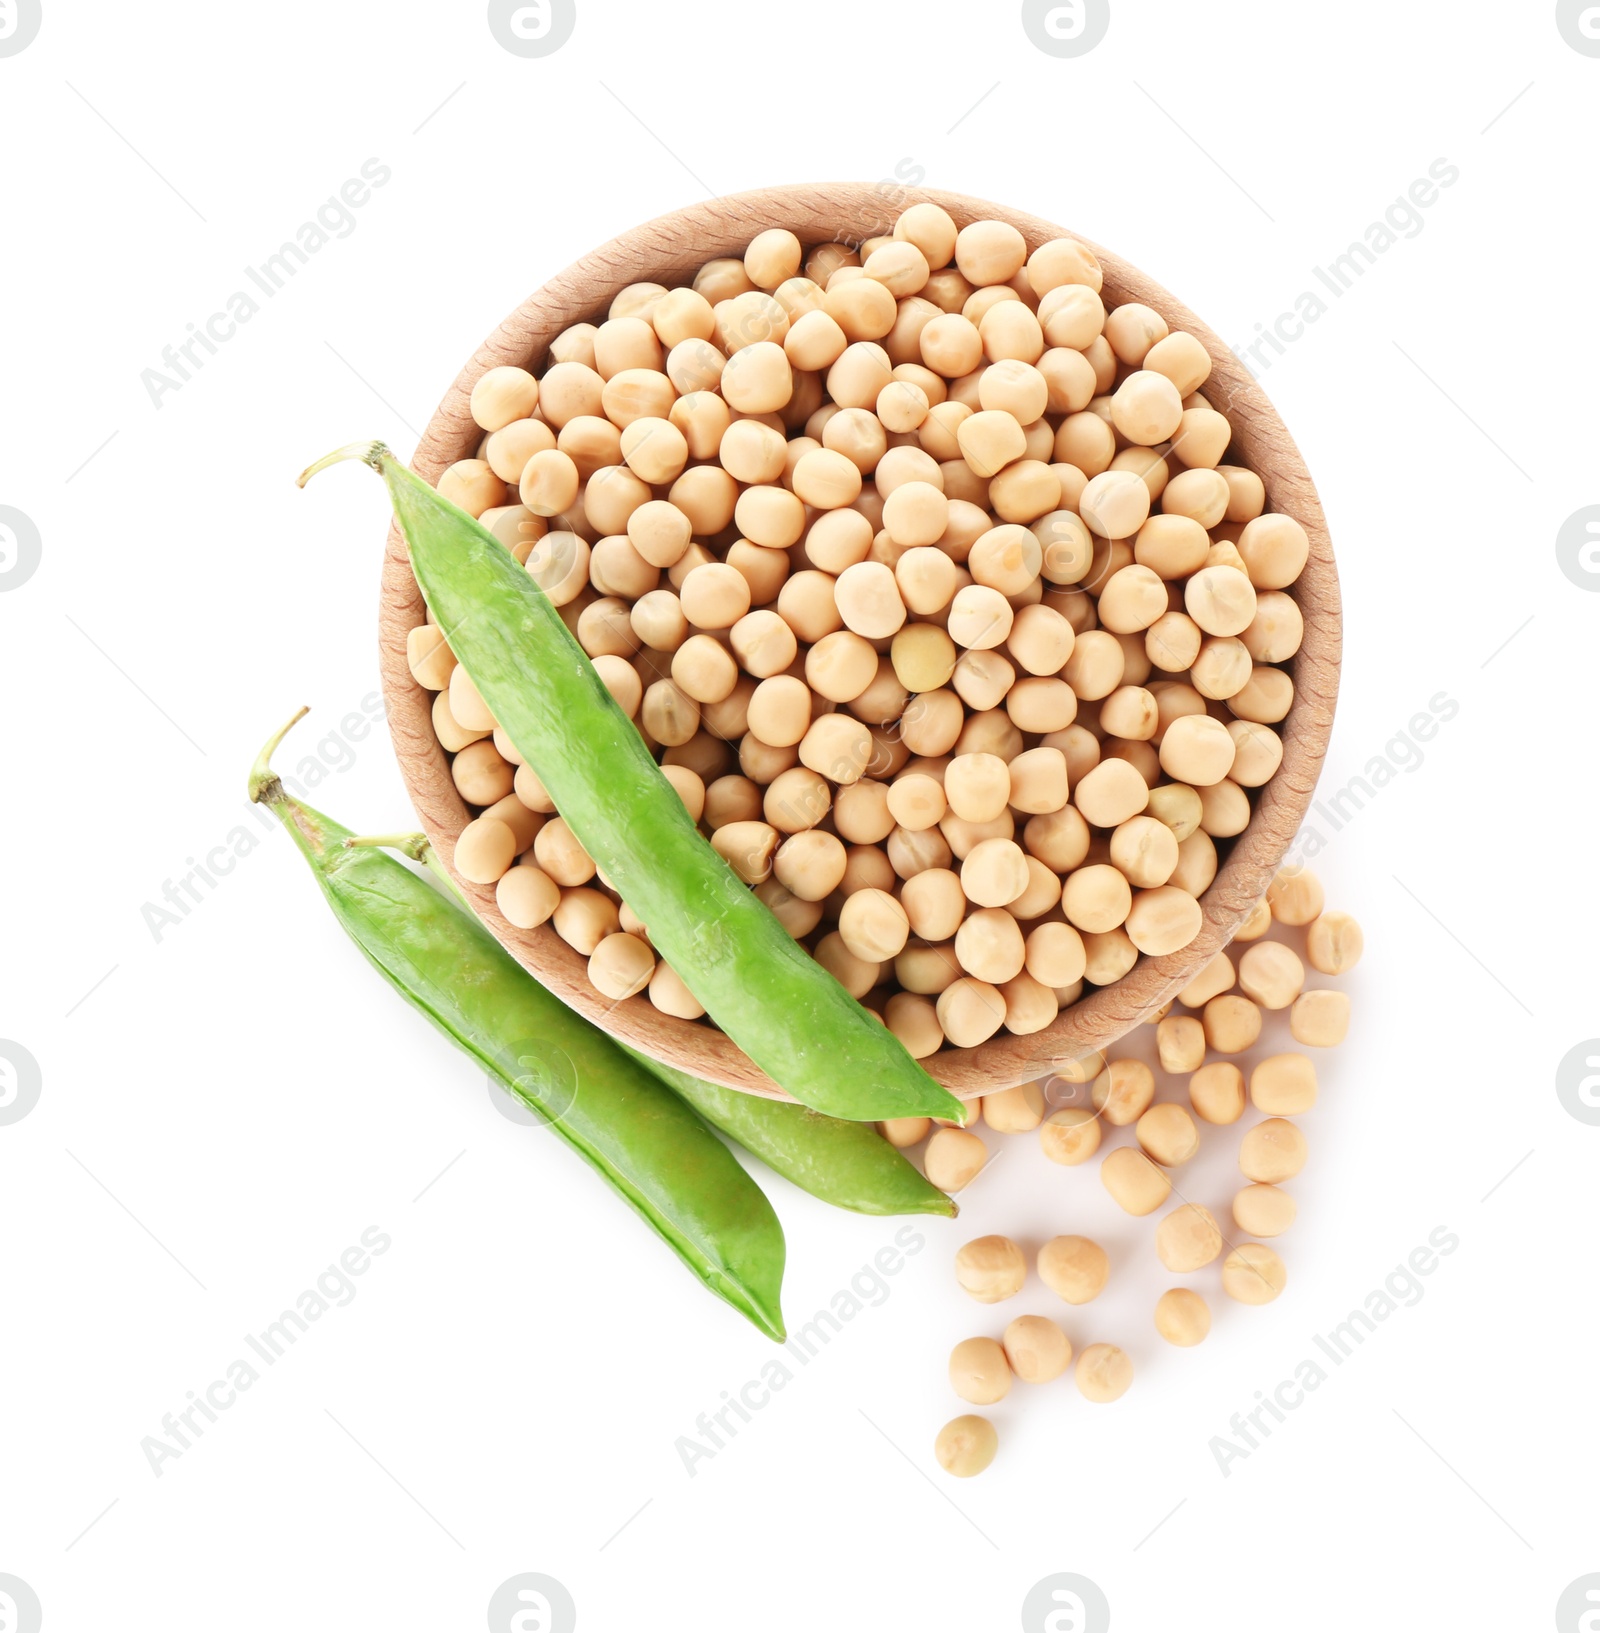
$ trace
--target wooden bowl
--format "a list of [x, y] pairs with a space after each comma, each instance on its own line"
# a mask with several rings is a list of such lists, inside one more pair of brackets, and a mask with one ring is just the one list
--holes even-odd
[[[1234, 450], [1264, 479], [1268, 507], [1300, 520], [1310, 537], [1310, 560], [1293, 590], [1305, 618], [1304, 642], [1293, 664], [1295, 702], [1282, 726], [1282, 768], [1260, 793], [1250, 824], [1236, 840], [1203, 899], [1203, 928], [1191, 944], [1173, 955], [1140, 958], [1128, 975], [1064, 1010], [1048, 1029], [1029, 1036], [999, 1035], [979, 1047], [941, 1051], [925, 1063], [933, 1076], [960, 1096], [971, 1097], [1048, 1075], [1053, 1065], [1115, 1042], [1170, 999], [1224, 945], [1269, 884], [1308, 807], [1331, 729], [1338, 676], [1341, 620], [1336, 570], [1324, 516], [1310, 475], [1284, 424], [1245, 368], [1211, 330], [1148, 276], [1093, 243], [1103, 269], [1106, 305], [1140, 300], [1203, 342], [1214, 362], [1205, 393], [1231, 417]], [[421, 438], [413, 467], [431, 482], [453, 461], [472, 455], [482, 435], [469, 414], [470, 388], [487, 369], [509, 363], [539, 371], [553, 337], [573, 323], [602, 317], [615, 294], [634, 281], [686, 282], [706, 259], [742, 253], [750, 238], [766, 228], [787, 227], [808, 245], [831, 239], [853, 242], [888, 231], [900, 211], [924, 199], [939, 204], [961, 225], [984, 217], [1012, 223], [1032, 247], [1069, 233], [1046, 220], [963, 195], [884, 184], [835, 183], [772, 188], [691, 205], [633, 229], [585, 256], [531, 295], [484, 342], [450, 388]], [[498, 939], [549, 989], [605, 1030], [668, 1064], [729, 1087], [781, 1098], [783, 1093], [719, 1030], [665, 1016], [642, 995], [616, 1005], [588, 984], [584, 960], [547, 925], [530, 932], [512, 927], [497, 911], [493, 889], [465, 884], [465, 892]], [[397, 530], [391, 529], [383, 572], [380, 617], [381, 668], [391, 731], [405, 782], [423, 826], [447, 863], [470, 813], [453, 786], [445, 753], [433, 734], [429, 694], [412, 679], [406, 660], [406, 633], [424, 619], [422, 601]]]

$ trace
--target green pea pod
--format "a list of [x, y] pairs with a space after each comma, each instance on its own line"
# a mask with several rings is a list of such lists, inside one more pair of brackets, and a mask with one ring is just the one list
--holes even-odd
[[[619, 1042], [618, 1046], [691, 1105], [706, 1120], [800, 1188], [831, 1205], [876, 1217], [920, 1213], [955, 1217], [959, 1209], [953, 1199], [930, 1182], [871, 1125], [831, 1117], [797, 1104], [721, 1088], [679, 1071]], [[404, 833], [349, 840], [350, 845], [385, 845], [429, 866], [467, 915], [472, 909], [433, 852], [424, 833]]]
[[402, 862], [375, 848], [348, 848], [349, 832], [287, 793], [269, 762], [288, 725], [265, 747], [250, 777], [250, 798], [273, 809], [310, 865], [336, 917], [367, 958], [409, 1002], [539, 1116], [631, 1205], [708, 1287], [780, 1343], [785, 1336], [779, 1298], [786, 1251], [782, 1230], [768, 1200], [728, 1149], [683, 1100], [671, 1093], [605, 1036], [533, 981], [478, 921]]
[[383, 476], [422, 591], [458, 659], [510, 740], [537, 774], [580, 843], [650, 931], [652, 941], [724, 1032], [797, 1101], [834, 1116], [863, 1121], [925, 1115], [965, 1121], [965, 1106], [929, 1076], [888, 1028], [866, 1012], [786, 931], [709, 844], [546, 595], [504, 546], [377, 443], [346, 447], [309, 468], [300, 481], [342, 458], [360, 458]]
[[798, 1104], [773, 1100], [715, 1086], [628, 1049], [630, 1054], [689, 1102], [702, 1116], [795, 1185], [830, 1204], [864, 1214], [880, 1216], [920, 1213], [955, 1217], [959, 1209], [953, 1199], [930, 1182], [871, 1125], [829, 1117]]

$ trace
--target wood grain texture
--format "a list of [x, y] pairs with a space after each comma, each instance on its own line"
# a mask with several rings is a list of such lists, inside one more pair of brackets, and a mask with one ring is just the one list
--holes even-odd
[[[1140, 300], [1203, 342], [1214, 363], [1204, 394], [1232, 420], [1234, 452], [1264, 479], [1268, 509], [1296, 517], [1310, 535], [1310, 559], [1293, 591], [1305, 618], [1304, 642], [1292, 666], [1296, 700], [1282, 728], [1285, 758], [1202, 900], [1203, 926], [1197, 939], [1175, 955], [1140, 959], [1128, 976], [1065, 1010], [1047, 1030], [1027, 1037], [999, 1036], [978, 1048], [943, 1051], [925, 1064], [940, 1082], [966, 1098], [1042, 1077], [1057, 1063], [1114, 1043], [1168, 1000], [1225, 944], [1271, 880], [1308, 807], [1330, 735], [1338, 681], [1341, 634], [1339, 590], [1331, 542], [1313, 481], [1286, 427], [1247, 370], [1207, 326], [1147, 275], [1090, 241], [1104, 269], [1106, 305]], [[940, 204], [960, 225], [981, 218], [1006, 220], [1021, 231], [1031, 249], [1052, 238], [1080, 236], [1030, 215], [970, 197], [933, 190], [853, 183], [828, 183], [767, 189], [696, 204], [644, 224], [591, 252], [529, 297], [485, 341], [449, 389], [420, 441], [413, 467], [431, 482], [452, 462], [471, 455], [482, 435], [468, 413], [471, 387], [488, 368], [509, 363], [540, 371], [552, 338], [574, 322], [601, 319], [613, 296], [633, 281], [687, 282], [704, 260], [740, 254], [756, 232], [786, 226], [808, 246], [831, 238], [852, 241], [887, 231], [902, 209], [922, 200]], [[729, 1087], [782, 1098], [781, 1092], [718, 1030], [661, 1015], [642, 995], [615, 1005], [589, 987], [584, 961], [547, 925], [529, 933], [514, 928], [498, 913], [492, 888], [462, 885], [493, 934], [542, 982], [594, 1023], [662, 1061]], [[457, 794], [430, 719], [431, 694], [415, 684], [406, 661], [406, 633], [424, 619], [422, 601], [397, 530], [391, 528], [383, 569], [379, 622], [382, 676], [395, 750], [418, 816], [446, 863], [470, 812]]]

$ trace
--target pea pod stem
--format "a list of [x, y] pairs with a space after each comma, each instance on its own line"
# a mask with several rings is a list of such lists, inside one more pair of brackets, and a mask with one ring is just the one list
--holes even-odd
[[292, 728], [309, 713], [309, 706], [301, 706], [277, 732], [264, 745], [252, 767], [248, 781], [248, 792], [251, 802], [271, 804], [275, 800], [284, 796], [284, 790], [276, 772], [272, 769], [271, 762], [279, 746]]
[[859, 1122], [926, 1114], [964, 1123], [966, 1106], [933, 1080], [891, 1031], [868, 1013], [792, 938], [709, 844], [543, 590], [496, 538], [396, 459], [382, 443], [352, 444], [310, 467], [300, 481], [342, 459], [359, 459], [383, 475], [418, 583], [464, 670], [523, 759], [534, 769], [582, 846], [650, 931], [657, 948], [724, 1032], [789, 1094], [818, 1110]]
[[345, 841], [346, 848], [357, 848], [368, 847], [394, 850], [414, 861], [423, 862], [432, 848], [427, 837], [423, 832], [400, 832], [389, 834], [352, 836]]
[[271, 768], [271, 755], [293, 721], [272, 738], [249, 775], [250, 797], [274, 810], [304, 857], [341, 925], [390, 984], [606, 1179], [710, 1289], [779, 1342], [785, 1337], [779, 1298], [785, 1255], [783, 1232], [768, 1200], [724, 1144], [687, 1104], [525, 974], [476, 917], [381, 847], [349, 844], [350, 832], [288, 793]]
[[386, 445], [379, 441], [347, 445], [324, 456], [307, 467], [297, 478], [296, 486], [303, 489], [312, 477], [336, 464], [351, 460], [359, 460], [381, 474], [383, 470], [383, 458], [392, 456]]

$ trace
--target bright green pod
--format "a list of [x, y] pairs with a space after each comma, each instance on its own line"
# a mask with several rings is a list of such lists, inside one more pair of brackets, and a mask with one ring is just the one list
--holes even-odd
[[764, 1194], [725, 1145], [692, 1109], [610, 1040], [531, 979], [475, 917], [416, 872], [380, 849], [347, 847], [351, 833], [289, 794], [269, 766], [282, 731], [265, 748], [250, 778], [250, 798], [273, 809], [306, 859], [338, 920], [366, 957], [407, 1000], [543, 1120], [632, 1206], [704, 1284], [778, 1342], [786, 1337], [779, 1303], [786, 1248], [781, 1226]]
[[300, 480], [341, 459], [358, 458], [383, 475], [419, 586], [457, 658], [516, 749], [539, 776], [571, 830], [611, 884], [650, 930], [651, 940], [718, 1025], [757, 1065], [799, 1102], [837, 1117], [863, 1122], [924, 1115], [964, 1122], [967, 1108], [926, 1073], [889, 1029], [860, 1006], [786, 931], [709, 844], [545, 593], [503, 545], [377, 443], [348, 447], [312, 466]]
[[[934, 1185], [871, 1124], [830, 1117], [799, 1104], [719, 1087], [669, 1066], [615, 1039], [617, 1046], [693, 1106], [699, 1115], [798, 1187], [828, 1204], [867, 1215], [886, 1216], [920, 1213], [956, 1217], [956, 1201]], [[472, 917], [471, 909], [434, 854], [425, 833], [415, 832], [360, 838], [349, 843], [364, 846], [382, 845], [427, 864], [448, 888], [462, 915]]]

